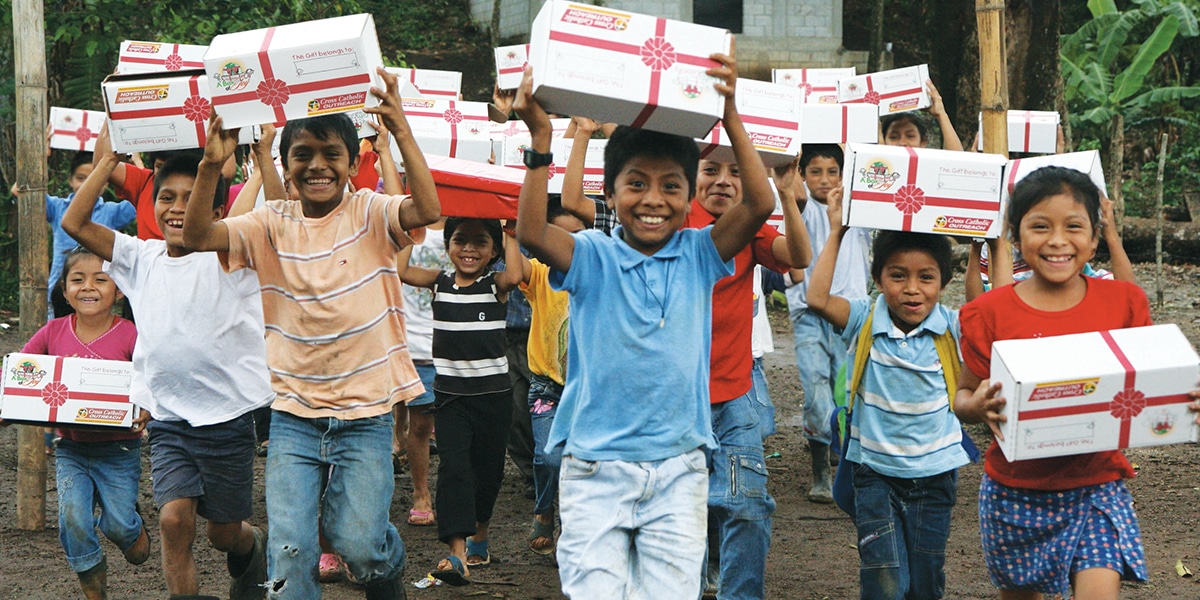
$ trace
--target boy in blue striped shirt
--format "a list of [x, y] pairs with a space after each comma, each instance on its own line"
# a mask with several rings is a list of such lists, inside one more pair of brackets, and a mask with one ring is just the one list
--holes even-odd
[[[883, 230], [875, 236], [871, 273], [880, 295], [876, 300], [843, 298], [829, 293], [841, 240], [847, 230], [842, 224], [840, 187], [829, 194], [828, 215], [832, 232], [814, 267], [807, 298], [808, 307], [832, 324], [850, 349], [846, 380], [855, 380], [850, 365], [865, 364], [856, 393], [846, 460], [852, 462], [860, 567], [861, 599], [941, 599], [945, 589], [944, 555], [956, 493], [956, 469], [970, 461], [962, 445], [962, 428], [950, 408], [946, 370], [954, 367], [942, 364], [935, 340], [951, 332], [956, 350], [959, 336], [957, 312], [940, 305], [940, 294], [952, 276], [950, 245], [944, 236]], [[870, 327], [869, 360], [857, 360], [858, 339], [864, 327]]]

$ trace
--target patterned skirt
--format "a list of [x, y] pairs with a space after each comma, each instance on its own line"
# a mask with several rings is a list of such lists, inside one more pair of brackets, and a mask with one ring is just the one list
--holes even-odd
[[1141, 535], [1131, 496], [1122, 480], [1063, 491], [1043, 491], [1012, 488], [996, 482], [985, 475], [981, 483], [978, 503], [983, 547], [990, 578], [997, 588], [1007, 590], [1026, 590], [1070, 596], [1070, 574], [1088, 568], [1107, 568], [1121, 573], [1122, 580], [1144, 582], [1148, 575]]

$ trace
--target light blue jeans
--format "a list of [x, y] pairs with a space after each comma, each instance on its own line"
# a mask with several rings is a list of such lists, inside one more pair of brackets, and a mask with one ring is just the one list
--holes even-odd
[[[135, 510], [141, 472], [140, 439], [103, 442], [81, 443], [62, 438], [58, 445], [55, 459], [59, 510], [59, 538], [73, 572], [80, 573], [97, 566], [105, 558], [96, 531], [97, 526], [105, 536], [123, 551], [131, 547], [140, 536], [144, 523]], [[100, 510], [99, 516], [94, 516], [97, 506]]]
[[751, 392], [743, 396], [711, 406], [713, 431], [719, 446], [712, 454], [712, 472], [710, 476], [708, 501], [710, 532], [715, 532], [719, 540], [719, 570], [718, 599], [723, 600], [763, 599], [764, 595], [765, 568], [772, 530], [772, 518], [776, 504], [767, 489], [767, 471], [764, 458], [758, 408]]
[[751, 375], [753, 384], [751, 392], [758, 413], [760, 434], [764, 440], [769, 436], [776, 433], [775, 415], [776, 411], [769, 393], [769, 390], [762, 364], [762, 357], [753, 358]]
[[[331, 418], [304, 419], [281, 411], [273, 411], [270, 436], [271, 441], [266, 470], [266, 493], [268, 524], [268, 599], [309, 599], [322, 596], [317, 578], [320, 549], [318, 541], [318, 511], [320, 515], [320, 530], [357, 579], [368, 586], [402, 577], [406, 550], [395, 527], [388, 520], [394, 488], [391, 449], [393, 419], [390, 412], [376, 417], [350, 420]], [[328, 471], [328, 484], [322, 489], [323, 475]]]
[[699, 598], [706, 532], [708, 472], [704, 450], [696, 449], [668, 459], [647, 462], [587, 461], [563, 455], [560, 476], [560, 502], [562, 531], [556, 552], [563, 594], [573, 599], [653, 600]]
[[550, 378], [536, 374], [531, 375], [528, 396], [529, 411], [531, 419], [534, 446], [533, 469], [536, 497], [533, 514], [544, 515], [551, 511], [558, 492], [558, 474], [562, 457], [556, 452], [547, 452], [545, 448], [561, 396], [563, 387]]
[[792, 313], [796, 360], [804, 394], [803, 427], [805, 437], [811, 441], [827, 444], [831, 443], [830, 418], [835, 406], [833, 398], [833, 383], [842, 364], [846, 359], [847, 348], [829, 323], [811, 311], [803, 310]]

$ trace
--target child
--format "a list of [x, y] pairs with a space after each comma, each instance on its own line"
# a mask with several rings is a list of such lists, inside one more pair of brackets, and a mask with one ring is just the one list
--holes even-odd
[[[806, 307], [807, 279], [811, 279], [813, 266], [804, 271], [793, 270], [788, 273], [793, 284], [786, 291], [795, 344], [796, 361], [804, 394], [803, 428], [810, 447], [813, 482], [807, 497], [809, 501], [817, 503], [833, 503], [829, 419], [834, 409], [833, 384], [845, 359], [846, 345], [828, 322]], [[826, 211], [834, 192], [841, 189], [844, 154], [840, 147], [833, 144], [804, 144], [799, 163], [800, 175], [807, 190], [809, 199], [803, 207], [802, 214], [814, 255], [820, 255], [830, 235], [832, 225]], [[866, 298], [869, 276], [868, 256], [870, 232], [861, 228], [850, 228], [842, 241], [833, 275], [832, 293], [847, 299]]]
[[[918, 113], [910, 111], [888, 115], [880, 121], [881, 143], [887, 145], [926, 148], [928, 144], [927, 125], [924, 118]], [[931, 80], [926, 82], [928, 93], [931, 99], [930, 113], [936, 119], [942, 134], [944, 150], [963, 151], [963, 146], [944, 107], [941, 97]]]
[[[572, 321], [568, 352], [570, 372], [546, 448], [561, 453], [560, 504], [563, 527], [557, 549], [563, 593], [575, 598], [698, 597], [705, 544], [708, 474], [705, 453], [714, 449], [708, 388], [713, 284], [733, 272], [733, 258], [752, 240], [771, 213], [774, 202], [765, 176], [748, 178], [743, 202], [729, 208], [712, 227], [680, 230], [695, 193], [699, 151], [692, 139], [623, 127], [614, 132], [606, 148], [604, 192], [620, 223], [611, 238], [596, 230], [571, 234], [546, 222], [546, 174], [543, 166], [528, 169], [519, 200], [518, 240], [550, 267], [550, 285], [570, 293]], [[706, 72], [719, 80], [713, 87], [726, 98], [724, 122], [737, 156], [747, 162], [756, 154], [734, 105], [736, 65], [732, 56], [713, 54], [720, 66]], [[525, 153], [548, 165], [551, 130], [548, 118], [531, 94], [531, 72], [526, 70], [515, 107], [531, 131], [532, 147]]]
[[[367, 188], [347, 195], [346, 186], [357, 165], [358, 138], [350, 117], [341, 113], [288, 122], [282, 134], [280, 149], [285, 170], [300, 200], [273, 200], [245, 215], [213, 223], [196, 204], [184, 216], [185, 241], [191, 249], [216, 251], [227, 271], [257, 271], [263, 290], [263, 313], [267, 326], [268, 362], [274, 394], [266, 483], [269, 536], [267, 598], [319, 598], [317, 520], [332, 549], [345, 560], [350, 574], [365, 586], [368, 599], [404, 598], [404, 545], [388, 514], [395, 485], [391, 458], [392, 406], [418, 396], [424, 390], [406, 348], [400, 280], [396, 277], [396, 253], [412, 242], [405, 231], [434, 222], [441, 210], [431, 174], [401, 108], [395, 76], [379, 68], [388, 91], [371, 90], [383, 103], [366, 111], [380, 115], [400, 149], [413, 196], [385, 196]], [[236, 130], [222, 130], [220, 117], [212, 118], [195, 194], [207, 198], [215, 191], [221, 166], [236, 146]], [[321, 480], [333, 465], [326, 487]]]
[[[171, 595], [196, 595], [200, 588], [192, 552], [197, 514], [207, 520], [208, 539], [214, 548], [227, 554], [231, 598], [261, 598], [265, 574], [264, 533], [245, 522], [253, 515], [252, 498], [254, 443], [252, 411], [270, 401], [258, 281], [252, 274], [224, 274], [214, 254], [192, 253], [182, 245], [183, 216], [196, 180], [196, 162], [181, 156], [165, 162], [155, 172], [154, 215], [165, 240], [140, 240], [108, 229], [89, 219], [99, 194], [120, 162], [110, 151], [101, 158], [63, 218], [63, 228], [88, 249], [109, 262], [108, 273], [129, 298], [139, 322], [139, 339], [133, 355], [134, 373], [130, 399], [155, 419], [148, 425], [154, 497], [160, 511], [164, 575]], [[225, 204], [224, 193], [190, 204], [209, 221], [219, 219]], [[206, 332], [220, 337], [202, 338]]]
[[[155, 173], [162, 164], [178, 156], [188, 156], [198, 161], [200, 156], [198, 152], [193, 150], [179, 150], [150, 153], [154, 168], [150, 169], [121, 161], [113, 170], [107, 182], [113, 186], [118, 199], [130, 202], [135, 207], [137, 226], [137, 238], [144, 240], [164, 240], [163, 233], [156, 222], [155, 213], [156, 200], [154, 194]], [[95, 168], [104, 156], [112, 152], [111, 143], [106, 121], [101, 127], [94, 150], [93, 165]]]
[[[950, 243], [944, 236], [880, 230], [873, 243], [872, 276], [880, 295], [874, 302], [866, 298], [847, 299], [830, 293], [838, 252], [848, 229], [841, 225], [841, 188], [831, 191], [828, 214], [832, 230], [808, 283], [807, 308], [827, 320], [850, 350], [848, 365], [866, 364], [862, 373], [846, 372], [847, 381], [862, 381], [854, 396], [848, 453], [844, 458], [852, 463], [862, 600], [941, 599], [945, 588], [945, 551], [956, 494], [957, 468], [970, 462], [961, 444], [962, 429], [949, 407], [950, 394], [944, 374], [954, 372], [951, 364], [942, 364], [937, 339], [951, 333], [945, 347], [957, 349], [957, 312], [940, 305], [940, 295], [952, 276]], [[862, 336], [869, 336], [867, 350], [855, 343]], [[865, 361], [857, 352], [870, 352]]]
[[[150, 540], [137, 506], [138, 486], [141, 474], [140, 445], [144, 422], [138, 421], [130, 431], [93, 431], [62, 428], [55, 462], [59, 503], [59, 538], [71, 567], [78, 577], [85, 597], [94, 600], [107, 598], [107, 562], [96, 533], [96, 526], [122, 551], [127, 562], [136, 565], [144, 563], [150, 555]], [[50, 321], [37, 332], [21, 350], [26, 353], [127, 361], [132, 359], [137, 333], [133, 323], [112, 314], [113, 304], [123, 296], [111, 279], [102, 269], [102, 260], [84, 248], [77, 247], [64, 256], [63, 292], [73, 312]], [[93, 515], [97, 507], [101, 511], [98, 518]]]
[[[1007, 600], [1040, 598], [1041, 593], [1086, 598], [1117, 598], [1122, 580], [1146, 581], [1148, 572], [1133, 500], [1123, 481], [1136, 473], [1120, 450], [1009, 462], [995, 443], [985, 454], [985, 472], [979, 492], [979, 517], [985, 557], [992, 583], [1000, 589], [1000, 597]], [[1149, 306], [1145, 293], [1132, 283], [1083, 277], [1082, 270], [1099, 245], [1100, 193], [1085, 173], [1059, 167], [1044, 167], [1024, 178], [1013, 190], [1006, 218], [1009, 232], [1033, 273], [1028, 279], [990, 291], [961, 309], [963, 369], [954, 406], [955, 413], [964, 423], [987, 423], [996, 437], [1004, 403], [999, 384], [989, 380], [992, 341], [1041, 337], [1151, 325]], [[1200, 412], [1200, 402], [1192, 402], [1190, 409]], [[1200, 400], [1200, 389], [1188, 395]]]
[[437, 372], [434, 382], [434, 422], [440, 440], [437, 503], [439, 539], [450, 547], [450, 555], [438, 564], [432, 575], [455, 586], [468, 583], [469, 567], [489, 565], [488, 527], [503, 475], [506, 443], [512, 408], [505, 335], [506, 294], [520, 283], [523, 260], [514, 239], [505, 248], [505, 271], [492, 271], [504, 244], [500, 224], [497, 220], [449, 218], [444, 229], [446, 250], [455, 269], [449, 271], [402, 265], [398, 274], [404, 283], [433, 290], [432, 310], [434, 322], [432, 355]]

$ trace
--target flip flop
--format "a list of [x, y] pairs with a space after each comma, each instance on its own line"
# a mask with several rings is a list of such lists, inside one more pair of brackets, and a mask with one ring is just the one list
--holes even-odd
[[[541, 556], [548, 556], [554, 554], [556, 549], [556, 545], [554, 537], [554, 523], [543, 524], [535, 517], [532, 522], [531, 530], [527, 540], [527, 545], [530, 551]], [[538, 548], [532, 546], [533, 541], [539, 538], [547, 538], [552, 542], [549, 546]]]
[[432, 511], [422, 511], [414, 509], [409, 511], [407, 523], [413, 526], [431, 526], [436, 524], [436, 519]]
[[445, 559], [450, 562], [452, 568], [446, 569], [435, 570], [430, 573], [433, 577], [446, 583], [453, 586], [462, 586], [470, 584], [470, 580], [466, 576], [466, 570], [461, 560], [457, 556], [450, 555]]
[[[489, 550], [489, 541], [485, 540], [477, 542], [467, 536], [466, 543], [467, 566], [472, 567], [478, 567], [490, 565], [491, 560]], [[482, 560], [475, 562], [470, 561], [472, 557], [482, 558]]]

